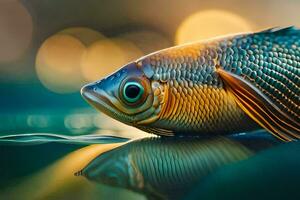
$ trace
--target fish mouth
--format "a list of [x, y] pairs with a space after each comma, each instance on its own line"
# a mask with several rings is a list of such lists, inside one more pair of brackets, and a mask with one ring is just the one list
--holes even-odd
[[94, 85], [90, 84], [81, 88], [81, 94], [84, 99], [89, 103], [97, 108], [98, 108], [98, 106], [101, 111], [103, 106], [105, 108], [108, 106], [113, 106], [112, 104], [107, 98], [104, 94], [104, 91], [102, 90], [96, 90]]
[[133, 120], [129, 117], [122, 113], [117, 111], [117, 109], [109, 99], [108, 95], [104, 90], [97, 88], [96, 88], [95, 84], [90, 84], [83, 86], [81, 89], [81, 94], [84, 99], [91, 105], [105, 114], [124, 123], [129, 124]]

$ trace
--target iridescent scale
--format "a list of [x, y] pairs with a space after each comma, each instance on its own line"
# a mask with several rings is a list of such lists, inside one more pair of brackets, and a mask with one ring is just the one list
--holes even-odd
[[237, 104], [231, 94], [227, 91], [223, 81], [216, 70], [220, 68], [232, 73], [251, 84], [267, 97], [280, 109], [289, 115], [299, 123], [300, 103], [300, 31], [292, 27], [278, 30], [272, 29], [258, 33], [237, 35], [218, 39], [175, 47], [157, 52], [146, 57], [142, 61], [144, 66], [150, 66], [153, 71], [152, 80], [161, 82], [166, 84], [169, 91], [168, 100], [158, 121], [152, 126], [163, 127], [171, 127], [169, 128], [176, 131], [197, 132], [222, 132], [226, 133], [238, 132], [256, 127]]
[[287, 112], [296, 119], [299, 120], [300, 110], [299, 101], [300, 103], [300, 31], [293, 28], [288, 28], [276, 31], [273, 29], [255, 34], [246, 35], [231, 39], [230, 42], [225, 40], [220, 45], [223, 53], [220, 56], [219, 63], [224, 69], [244, 78], [245, 79], [250, 82], [274, 102], [281, 109]]

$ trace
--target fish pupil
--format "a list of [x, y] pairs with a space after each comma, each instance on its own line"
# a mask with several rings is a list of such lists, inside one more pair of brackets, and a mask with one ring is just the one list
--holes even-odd
[[126, 83], [123, 89], [123, 96], [126, 104], [127, 103], [131, 103], [129, 104], [135, 103], [140, 100], [144, 93], [144, 88], [140, 83], [136, 82], [131, 82], [131, 81]]
[[125, 93], [127, 97], [132, 99], [137, 97], [139, 94], [141, 90], [137, 85], [130, 85], [125, 89]]

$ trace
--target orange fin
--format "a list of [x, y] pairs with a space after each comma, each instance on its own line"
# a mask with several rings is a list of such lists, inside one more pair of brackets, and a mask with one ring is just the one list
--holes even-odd
[[136, 127], [142, 130], [142, 131], [149, 132], [149, 133], [161, 136], [173, 136], [175, 135], [173, 131], [171, 130], [164, 129], [160, 128], [150, 127], [138, 126]]
[[300, 139], [300, 124], [299, 120], [292, 118], [289, 114], [282, 110], [273, 102], [257, 88], [253, 85], [239, 76], [218, 67], [217, 71], [220, 76], [224, 82], [227, 89], [233, 93], [239, 106], [255, 121], [264, 128], [280, 139], [286, 141], [290, 141]]

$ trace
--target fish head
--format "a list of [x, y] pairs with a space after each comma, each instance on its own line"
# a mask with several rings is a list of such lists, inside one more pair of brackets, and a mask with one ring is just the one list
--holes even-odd
[[134, 126], [143, 130], [145, 130], [158, 119], [161, 112], [161, 106], [163, 103], [165, 94], [163, 82], [155, 81], [152, 77], [154, 73], [147, 59], [141, 59], [141, 61], [129, 63], [111, 75], [101, 80], [84, 86], [81, 90], [82, 95], [92, 106], [111, 117], [128, 125]]

